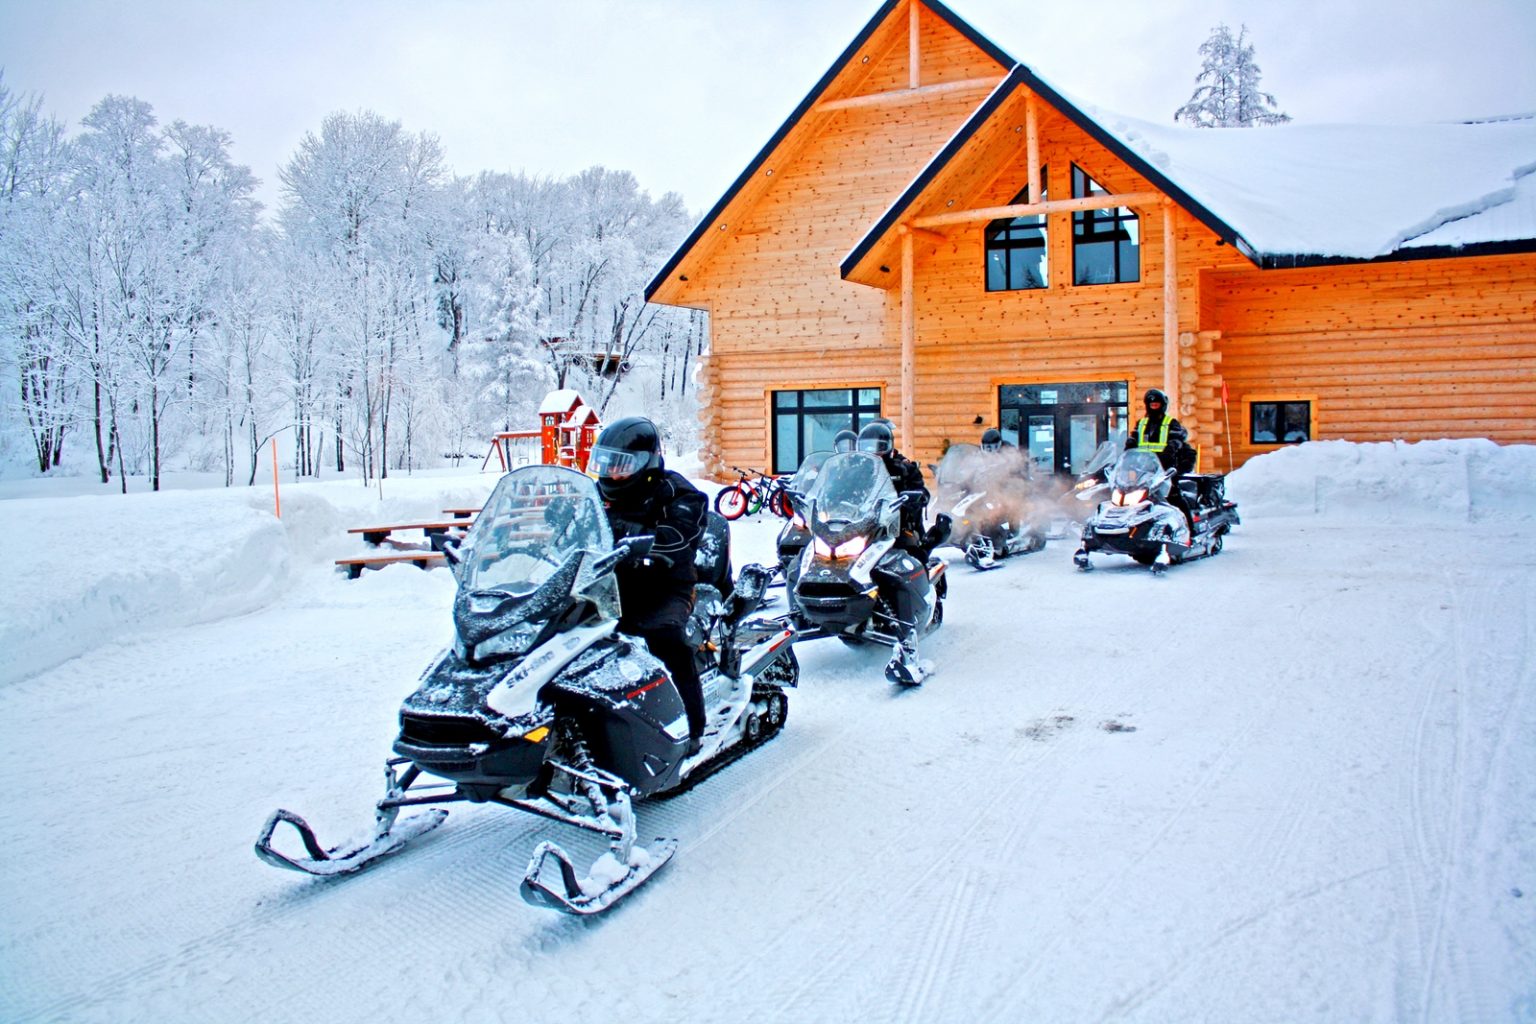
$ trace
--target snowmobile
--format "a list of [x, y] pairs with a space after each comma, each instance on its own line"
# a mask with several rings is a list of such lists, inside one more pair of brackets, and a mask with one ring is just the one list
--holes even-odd
[[[921, 490], [897, 495], [883, 461], [869, 452], [845, 452], [828, 458], [804, 499], [803, 519], [811, 537], [794, 568], [792, 609], [798, 640], [834, 636], [852, 645], [873, 641], [896, 649], [886, 677], [902, 685], [920, 684], [924, 673], [915, 656], [915, 638], [937, 628], [943, 620], [943, 600], [947, 593], [946, 563], [931, 556], [924, 562], [896, 544], [900, 537], [902, 508], [922, 498]], [[949, 527], [945, 516], [929, 535], [931, 543], [941, 542]]]
[[[690, 756], [687, 718], [677, 687], [643, 641], [616, 632], [621, 607], [613, 569], [627, 559], [647, 557], [653, 537], [630, 537], [616, 544], [593, 480], [571, 469], [539, 464], [503, 476], [462, 546], [453, 555], [458, 584], [453, 610], [456, 639], [427, 669], [399, 712], [400, 726], [370, 840], [325, 849], [305, 819], [284, 809], [270, 816], [255, 845], [259, 858], [272, 865], [321, 876], [343, 875], [363, 868], [440, 824], [448, 812], [439, 807], [401, 819], [403, 808], [453, 802], [496, 803], [607, 837], [610, 847], [581, 877], [562, 847], [548, 840], [535, 847], [520, 890], [528, 903], [582, 916], [601, 912], [641, 885], [673, 856], [677, 841], [665, 838], [640, 846], [633, 802], [676, 794], [773, 737], [786, 722], [786, 687], [799, 682], [790, 625], [747, 617], [759, 605], [772, 568], [744, 566], [728, 599], [709, 583], [700, 583], [688, 634], [697, 652], [709, 719], [701, 750]], [[274, 834], [284, 822], [297, 832], [305, 853], [284, 853], [273, 845]]]
[[820, 473], [823, 466], [833, 453], [823, 451], [810, 454], [803, 460], [787, 486], [787, 492], [794, 513], [781, 529], [776, 542], [777, 557], [789, 597], [790, 605], [793, 610], [793, 590], [799, 562], [805, 548], [811, 541], [810, 531], [805, 518], [805, 496]]
[[1046, 533], [1036, 524], [1024, 462], [1015, 447], [995, 452], [985, 451], [971, 443], [952, 444], [938, 463], [930, 466], [937, 486], [937, 505], [947, 510], [955, 526], [947, 542], [963, 550], [967, 562], [979, 571], [995, 568], [1000, 560], [1012, 555], [1040, 551], [1046, 544]]
[[1190, 517], [1168, 501], [1174, 471], [1164, 468], [1155, 453], [1138, 449], [1122, 453], [1110, 477], [1111, 495], [1084, 524], [1080, 549], [1074, 555], [1074, 562], [1082, 571], [1091, 569], [1090, 553], [1097, 551], [1122, 553], [1160, 573], [1170, 564], [1221, 552], [1225, 534], [1240, 523], [1236, 503], [1225, 499], [1223, 474], [1187, 475], [1178, 480], [1182, 495], [1191, 511]]

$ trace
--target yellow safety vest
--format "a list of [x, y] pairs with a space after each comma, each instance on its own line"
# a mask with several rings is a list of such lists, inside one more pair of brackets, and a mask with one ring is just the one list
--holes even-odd
[[1146, 429], [1147, 419], [1143, 418], [1138, 425], [1137, 432], [1139, 449], [1160, 453], [1166, 449], [1168, 440], [1171, 419], [1166, 416], [1162, 419], [1159, 433], [1155, 441], [1149, 441], [1146, 436]]

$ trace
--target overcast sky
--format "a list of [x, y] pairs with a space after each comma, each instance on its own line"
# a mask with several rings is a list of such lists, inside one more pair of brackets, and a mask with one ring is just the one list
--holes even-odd
[[[630, 170], [653, 195], [676, 190], [696, 214], [713, 204], [876, 10], [880, 0], [133, 0], [0, 0], [0, 68], [11, 91], [42, 94], [46, 110], [72, 127], [106, 94], [125, 94], [150, 102], [160, 120], [213, 125], [232, 133], [234, 156], [263, 180], [260, 199], [277, 202], [277, 170], [329, 112], [369, 110], [440, 137], [454, 171], [511, 170], [562, 177], [593, 165]], [[1193, 90], [1198, 46], [1217, 22], [1248, 26], [1264, 76], [1262, 85], [1295, 120], [1310, 122], [1417, 122], [1536, 112], [1536, 0], [1096, 0], [1074, 4], [1013, 0], [954, 0], [948, 6], [1016, 58], [1084, 102], [1163, 123]]]

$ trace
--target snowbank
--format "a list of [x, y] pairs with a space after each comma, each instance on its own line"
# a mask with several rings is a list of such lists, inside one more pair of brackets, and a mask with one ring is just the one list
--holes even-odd
[[443, 507], [480, 504], [497, 477], [462, 473], [385, 481], [385, 498], [353, 481], [285, 486], [281, 522], [273, 514], [269, 490], [246, 488], [0, 501], [0, 565], [5, 565], [5, 585], [0, 590], [0, 686], [32, 675], [132, 632], [215, 620], [257, 610], [280, 597], [294, 573], [332, 573], [345, 586], [332, 567], [333, 559], [363, 552], [363, 541], [346, 531], [353, 527], [441, 518]]
[[1500, 519], [1536, 519], [1536, 445], [1501, 446], [1484, 439], [1364, 443], [1325, 440], [1285, 448], [1249, 461], [1229, 477], [1228, 490], [1246, 520], [1261, 515], [1316, 515], [1370, 519], [1387, 522], [1432, 522], [1461, 523]]

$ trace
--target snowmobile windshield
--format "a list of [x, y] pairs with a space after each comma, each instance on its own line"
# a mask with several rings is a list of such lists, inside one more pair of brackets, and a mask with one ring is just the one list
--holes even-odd
[[1123, 492], [1130, 492], [1140, 489], [1146, 489], [1163, 468], [1156, 454], [1147, 450], [1135, 449], [1124, 453], [1116, 464], [1111, 477], [1111, 483], [1114, 488]]
[[897, 496], [884, 462], [881, 458], [866, 452], [837, 453], [828, 458], [807, 495], [807, 500], [815, 503], [815, 518], [822, 522], [852, 522], [871, 517], [882, 500], [893, 502]]
[[972, 480], [982, 465], [986, 454], [977, 445], [965, 443], [951, 445], [934, 468], [935, 481], [940, 487], [957, 490], [970, 489]]
[[793, 492], [800, 495], [805, 495], [818, 477], [825, 463], [832, 453], [823, 451], [818, 451], [806, 456], [790, 480], [787, 486]]
[[1079, 475], [1087, 475], [1096, 473], [1115, 463], [1124, 449], [1125, 441], [1125, 433], [1117, 431], [1113, 434], [1097, 448], [1087, 464], [1080, 470]]
[[[460, 589], [475, 591], [494, 589], [516, 595], [531, 594], [579, 552], [603, 555], [615, 546], [594, 480], [569, 468], [541, 465], [521, 468], [504, 476], [486, 502], [464, 544]], [[577, 576], [577, 590], [584, 582], [583, 573]]]

